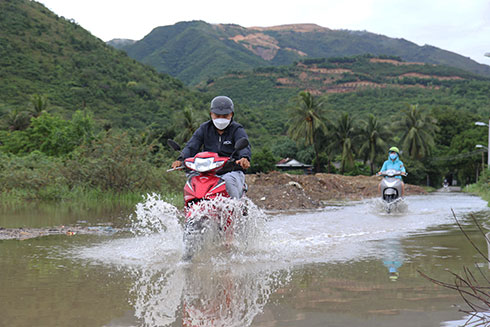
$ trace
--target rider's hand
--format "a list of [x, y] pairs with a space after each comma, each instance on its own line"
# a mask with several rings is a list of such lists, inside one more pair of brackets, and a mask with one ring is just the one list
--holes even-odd
[[248, 159], [246, 158], [242, 158], [238, 160], [237, 159], [236, 164], [240, 165], [243, 169], [248, 169], [250, 167], [250, 163]]
[[174, 161], [172, 164], [172, 168], [175, 169], [181, 166], [182, 164], [182, 162], [178, 160]]

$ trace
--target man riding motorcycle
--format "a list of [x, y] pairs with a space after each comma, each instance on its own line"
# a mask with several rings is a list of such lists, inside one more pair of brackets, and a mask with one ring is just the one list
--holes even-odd
[[[399, 158], [399, 150], [397, 147], [393, 146], [388, 151], [389, 155], [388, 160], [385, 161], [381, 169], [377, 174], [379, 176], [381, 173], [391, 169], [392, 170], [400, 171], [406, 174], [406, 170], [403, 163]], [[404, 193], [404, 185], [403, 181], [401, 181], [402, 188], [402, 192], [401, 196], [403, 197]], [[396, 176], [395, 178], [402, 180], [401, 176]], [[378, 188], [380, 193], [382, 192], [379, 184]]]
[[[172, 168], [176, 168], [181, 166], [184, 159], [195, 156], [201, 150], [218, 153], [219, 156], [228, 157], [233, 153], [235, 144], [239, 139], [248, 137], [242, 125], [233, 121], [234, 111], [234, 105], [231, 99], [225, 96], [217, 96], [211, 102], [210, 112], [211, 120], [204, 123], [197, 129], [182, 151], [178, 159], [172, 163]], [[250, 145], [236, 153], [238, 160], [236, 160], [237, 168], [220, 176], [226, 182], [226, 190], [231, 198], [242, 198], [245, 182], [244, 170], [250, 168], [251, 150]]]

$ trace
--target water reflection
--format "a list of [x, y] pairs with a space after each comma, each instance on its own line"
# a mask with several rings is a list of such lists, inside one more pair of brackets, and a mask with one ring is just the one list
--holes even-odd
[[279, 278], [280, 271], [264, 271], [241, 267], [224, 267], [216, 269], [207, 265], [182, 265], [177, 267], [166, 270], [151, 268], [133, 271], [136, 281], [131, 289], [131, 293], [134, 297], [133, 302], [136, 317], [146, 326], [169, 326], [181, 320], [183, 326], [216, 326], [239, 327], [250, 326], [255, 316], [262, 311], [270, 296], [278, 286], [284, 278]]
[[403, 264], [405, 255], [403, 251], [401, 243], [399, 239], [388, 239], [381, 242], [380, 250], [383, 255], [383, 264], [388, 270], [388, 276], [391, 281], [397, 281], [399, 277], [399, 269]]
[[165, 272], [158, 269], [146, 269], [132, 271], [137, 280], [132, 287], [130, 293], [135, 295], [133, 306], [135, 310], [135, 316], [143, 321], [146, 326], [167, 326], [173, 323], [176, 319], [182, 293], [184, 287], [185, 279], [182, 268], [166, 270]]

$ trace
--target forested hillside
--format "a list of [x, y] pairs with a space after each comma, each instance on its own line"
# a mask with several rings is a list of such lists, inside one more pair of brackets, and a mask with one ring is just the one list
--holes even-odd
[[346, 112], [362, 118], [370, 113], [381, 116], [388, 120], [411, 104], [432, 107], [448, 106], [466, 112], [483, 115], [490, 111], [490, 79], [454, 68], [443, 66], [406, 62], [396, 57], [377, 57], [366, 55], [356, 57], [312, 59], [306, 59], [290, 66], [258, 68], [252, 71], [230, 73], [199, 85], [203, 90], [230, 95], [241, 105], [247, 119], [243, 123], [252, 130], [253, 135], [258, 138], [263, 137], [263, 142], [275, 142], [268, 135], [285, 135], [289, 117], [285, 114], [292, 101], [300, 91], [307, 90], [315, 96], [328, 96], [327, 107], [333, 112]]
[[153, 124], [163, 127], [170, 126], [173, 112], [188, 105], [200, 108], [204, 102], [200, 94], [190, 91], [177, 79], [161, 73], [130, 58], [124, 52], [114, 49], [92, 35], [76, 23], [57, 16], [36, 1], [22, 0], [0, 1], [0, 114], [16, 109], [25, 110], [34, 94], [44, 95], [49, 101], [51, 110], [59, 112], [66, 116], [78, 109], [87, 108], [94, 113], [97, 120], [115, 127], [135, 127], [140, 128]]
[[490, 66], [480, 64], [460, 55], [428, 45], [421, 46], [403, 39], [396, 39], [363, 31], [333, 30], [312, 24], [288, 25], [262, 28], [258, 27], [245, 28], [237, 25], [214, 25], [201, 21], [181, 22], [174, 25], [158, 27], [142, 39], [130, 45], [124, 45], [124, 48], [132, 58], [155, 67], [158, 71], [168, 73], [191, 85], [222, 75], [230, 71], [247, 70], [263, 66], [289, 65], [304, 58], [342, 57], [367, 54], [397, 56], [406, 61], [452, 66], [486, 76], [490, 76]]

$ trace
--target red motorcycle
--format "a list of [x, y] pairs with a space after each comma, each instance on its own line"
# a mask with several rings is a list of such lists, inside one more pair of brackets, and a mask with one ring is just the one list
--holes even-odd
[[[231, 171], [236, 167], [234, 156], [236, 152], [246, 148], [249, 144], [248, 139], [244, 138], [236, 142], [234, 151], [230, 157], [221, 157], [215, 152], [201, 152], [190, 158], [184, 159], [184, 166], [167, 170], [187, 169], [188, 177], [184, 189], [185, 215], [185, 224], [183, 237], [185, 246], [183, 260], [191, 260], [194, 255], [204, 247], [219, 242], [229, 245], [233, 239], [233, 221], [237, 213], [242, 211], [230, 206], [229, 197], [225, 182], [218, 175]], [[168, 140], [168, 145], [178, 152], [182, 148], [172, 140]]]

